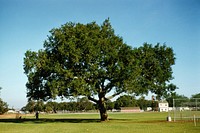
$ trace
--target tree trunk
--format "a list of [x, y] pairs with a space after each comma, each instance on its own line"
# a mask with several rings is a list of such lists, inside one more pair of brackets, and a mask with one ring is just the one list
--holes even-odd
[[100, 115], [101, 121], [107, 121], [108, 120], [108, 116], [105, 102], [103, 101], [99, 101], [99, 105]]
[[37, 120], [39, 119], [39, 112], [37, 111], [35, 115]]

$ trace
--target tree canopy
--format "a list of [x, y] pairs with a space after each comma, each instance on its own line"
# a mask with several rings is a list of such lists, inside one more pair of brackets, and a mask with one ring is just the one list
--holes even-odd
[[[98, 104], [102, 121], [107, 120], [106, 101], [122, 93], [146, 94], [150, 91], [156, 94], [160, 97], [169, 91], [174, 91], [177, 87], [169, 82], [173, 79], [172, 74], [172, 70], [171, 66], [175, 64], [175, 59], [173, 49], [164, 45], [157, 44], [154, 46], [150, 44], [146, 43], [142, 46], [138, 48], [134, 48], [124, 43], [122, 37], [117, 36], [108, 19], [106, 19], [101, 26], [94, 22], [88, 24], [74, 23], [70, 22], [63, 25], [61, 27], [52, 29], [48, 38], [44, 43], [44, 49], [41, 49], [36, 52], [28, 50], [25, 54], [24, 63], [24, 71], [28, 78], [28, 81], [26, 85], [27, 89], [27, 98], [35, 100], [41, 100], [55, 99], [56, 97], [67, 98], [79, 96], [86, 96], [90, 100]], [[108, 92], [113, 94], [111, 96], [107, 96]]]

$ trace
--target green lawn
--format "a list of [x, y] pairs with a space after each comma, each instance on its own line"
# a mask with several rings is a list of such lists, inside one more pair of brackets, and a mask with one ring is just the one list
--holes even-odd
[[160, 113], [157, 112], [153, 113], [109, 113], [109, 121], [105, 122], [99, 122], [99, 114], [62, 114], [44, 115], [40, 115], [41, 120], [35, 120], [33, 116], [31, 117], [26, 117], [26, 119], [19, 120], [11, 119], [0, 119], [0, 133], [44, 133], [55, 133], [53, 132], [60, 133], [200, 133], [200, 122], [197, 122], [197, 126], [195, 127], [193, 122], [166, 122], [167, 113]]

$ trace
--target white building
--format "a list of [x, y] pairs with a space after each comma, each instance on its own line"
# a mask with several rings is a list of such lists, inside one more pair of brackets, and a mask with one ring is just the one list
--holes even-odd
[[159, 101], [158, 104], [158, 108], [159, 112], [168, 112], [169, 110], [169, 105], [167, 101]]
[[152, 111], [152, 107], [147, 107], [147, 111]]

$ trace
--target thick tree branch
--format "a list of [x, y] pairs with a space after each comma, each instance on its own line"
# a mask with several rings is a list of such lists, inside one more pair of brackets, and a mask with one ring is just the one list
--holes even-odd
[[122, 91], [115, 93], [112, 95], [107, 97], [106, 100], [109, 100], [122, 93], [124, 92]]
[[97, 101], [96, 99], [91, 97], [92, 96], [88, 96], [88, 99], [96, 103], [98, 103], [98, 99]]

